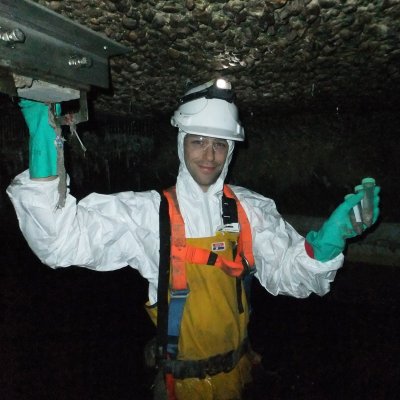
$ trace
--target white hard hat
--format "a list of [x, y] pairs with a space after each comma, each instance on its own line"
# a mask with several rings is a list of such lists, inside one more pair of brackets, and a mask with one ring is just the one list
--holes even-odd
[[180, 100], [180, 104], [171, 119], [172, 125], [187, 133], [218, 138], [240, 141], [244, 141], [244, 130], [238, 118], [238, 110], [234, 103], [235, 95], [229, 83], [222, 79], [218, 79], [193, 88], [186, 93]]

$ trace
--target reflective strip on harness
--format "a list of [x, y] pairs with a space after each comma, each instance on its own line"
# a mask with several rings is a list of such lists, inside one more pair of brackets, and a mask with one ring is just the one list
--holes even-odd
[[237, 365], [241, 358], [249, 349], [248, 342], [246, 339], [236, 350], [223, 354], [216, 355], [206, 359], [194, 360], [176, 360], [168, 359], [164, 361], [164, 367], [166, 372], [171, 374], [175, 379], [196, 378], [203, 379], [207, 376], [212, 376], [224, 372], [226, 373], [230, 371]]

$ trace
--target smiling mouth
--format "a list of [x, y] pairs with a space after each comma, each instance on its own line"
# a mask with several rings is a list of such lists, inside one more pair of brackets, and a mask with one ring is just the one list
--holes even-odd
[[215, 166], [211, 166], [199, 165], [200, 170], [207, 173], [210, 173], [215, 171], [217, 167]]

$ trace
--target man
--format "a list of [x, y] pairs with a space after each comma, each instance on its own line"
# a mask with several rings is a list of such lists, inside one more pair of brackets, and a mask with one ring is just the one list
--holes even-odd
[[[31, 248], [43, 262], [53, 268], [77, 265], [100, 271], [114, 270], [128, 265], [138, 270], [149, 283], [149, 300], [147, 307], [150, 315], [159, 325], [160, 362], [170, 399], [240, 399], [244, 385], [250, 381], [251, 359], [247, 337], [249, 310], [246, 294], [246, 279], [253, 274], [272, 295], [283, 294], [303, 298], [313, 292], [322, 295], [328, 292], [337, 270], [342, 264], [345, 239], [356, 235], [349, 218], [349, 212], [363, 199], [363, 191], [348, 197], [334, 212], [318, 232], [309, 232], [306, 240], [281, 218], [273, 201], [242, 187], [223, 185], [236, 142], [244, 140], [244, 132], [239, 120], [233, 92], [226, 82], [218, 80], [188, 90], [170, 122], [178, 128], [178, 152], [180, 164], [176, 187], [165, 191], [162, 196], [154, 191], [136, 193], [128, 192], [111, 195], [92, 194], [78, 203], [69, 193], [63, 209], [55, 209], [58, 199], [54, 132], [48, 123], [48, 106], [38, 103], [21, 101], [21, 108], [30, 130], [30, 171], [18, 175], [7, 190], [15, 208], [21, 229]], [[170, 236], [159, 221], [165, 207], [170, 219], [171, 242], [166, 259], [162, 249]], [[379, 188], [374, 189], [374, 223], [378, 216]]]

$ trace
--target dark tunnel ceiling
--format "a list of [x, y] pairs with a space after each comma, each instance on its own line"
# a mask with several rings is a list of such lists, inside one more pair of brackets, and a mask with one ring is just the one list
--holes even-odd
[[269, 110], [284, 110], [292, 107], [335, 106], [364, 103], [386, 105], [396, 100], [400, 86], [399, 62], [400, 58], [400, 0], [363, 1], [359, 0], [281, 0], [265, 1], [251, 0], [211, 1], [197, 0], [155, 1], [115, 0], [80, 0], [46, 1], [40, 0], [39, 3], [117, 41], [131, 49], [131, 53], [110, 59], [111, 71], [112, 93], [98, 93], [94, 103], [96, 108], [114, 114], [150, 115], [156, 112], [171, 113], [176, 106], [178, 97], [182, 94], [188, 81], [202, 83], [218, 76], [223, 76], [231, 80], [238, 95], [238, 102], [242, 110], [262, 109]]

